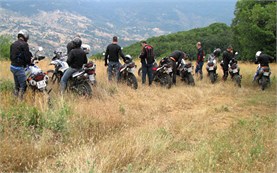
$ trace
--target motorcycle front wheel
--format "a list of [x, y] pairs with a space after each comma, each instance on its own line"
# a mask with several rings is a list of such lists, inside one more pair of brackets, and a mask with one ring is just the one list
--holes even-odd
[[132, 87], [133, 89], [137, 89], [138, 87], [138, 83], [136, 78], [134, 74], [130, 73], [128, 75], [127, 81], [127, 85]]

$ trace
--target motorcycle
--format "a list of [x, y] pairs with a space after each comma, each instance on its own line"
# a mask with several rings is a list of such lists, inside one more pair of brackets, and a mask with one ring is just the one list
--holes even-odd
[[121, 66], [119, 70], [119, 82], [127, 82], [127, 85], [132, 87], [133, 89], [137, 89], [138, 87], [138, 83], [136, 78], [134, 74], [134, 73], [136, 66], [134, 62], [132, 61], [132, 57], [130, 55], [126, 55], [124, 65]]
[[52, 84], [55, 84], [57, 80], [57, 83], [59, 83], [66, 69], [70, 68], [69, 67], [66, 61], [67, 59], [67, 55], [62, 53], [61, 49], [58, 49], [54, 51], [55, 56], [52, 59], [49, 65], [53, 65], [54, 66], [54, 70], [48, 70], [47, 73], [49, 77]]
[[195, 84], [194, 79], [192, 74], [193, 68], [192, 64], [191, 62], [187, 62], [183, 59], [182, 59], [179, 69], [178, 68], [180, 76], [182, 81], [186, 82], [189, 86], [190, 85], [194, 86]]
[[95, 64], [92, 62], [88, 62], [88, 63], [83, 65], [82, 69], [72, 74], [73, 75], [69, 78], [67, 86], [68, 90], [70, 90], [80, 96], [91, 97], [92, 95], [92, 90], [91, 85], [94, 85], [96, 82], [95, 78], [96, 72], [95, 74], [96, 68], [96, 64]]
[[153, 72], [154, 70], [153, 77], [153, 81], [161, 84], [161, 86], [165, 86], [166, 88], [170, 89], [172, 85], [172, 67], [168, 58], [163, 58], [160, 62], [160, 63], [158, 67], [153, 67]]
[[38, 52], [43, 50], [42, 46], [41, 48], [40, 46], [36, 52], [35, 51], [34, 57], [32, 60], [32, 61], [31, 65], [27, 66], [25, 70], [25, 72], [27, 79], [27, 84], [34, 92], [36, 91], [45, 92], [49, 94], [51, 91], [52, 90], [48, 90], [47, 85], [49, 78], [47, 74], [45, 73], [36, 65], [39, 61], [44, 59], [45, 57], [46, 56], [37, 55]]
[[237, 63], [236, 57], [238, 54], [236, 51], [235, 56], [235, 57], [230, 61], [228, 65], [229, 66], [228, 70], [229, 68], [229, 73], [232, 79], [235, 83], [237, 85], [240, 87], [241, 87], [241, 82], [242, 76], [240, 74], [240, 69]]
[[208, 75], [212, 84], [215, 83], [218, 77], [218, 74], [216, 73], [217, 67], [216, 57], [213, 55], [209, 55], [207, 64], [206, 69], [208, 73]]
[[270, 78], [271, 72], [269, 67], [265, 66], [266, 67], [262, 67], [260, 68], [261, 67], [257, 67], [261, 69], [259, 70], [258, 75], [256, 78], [257, 83], [259, 84], [262, 90], [263, 90], [268, 86], [270, 82]]

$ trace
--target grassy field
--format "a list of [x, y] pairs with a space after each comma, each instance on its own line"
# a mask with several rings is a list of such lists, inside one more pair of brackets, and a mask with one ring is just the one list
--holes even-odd
[[[169, 90], [156, 85], [150, 87], [141, 85], [141, 79], [138, 77], [139, 87], [136, 91], [122, 84], [108, 83], [106, 73], [103, 62], [97, 61], [97, 77], [98, 85], [93, 88], [93, 98], [89, 100], [78, 98], [68, 94], [62, 98], [58, 95], [58, 88], [54, 86], [51, 95], [54, 107], [49, 109], [42, 96], [37, 95], [35, 101], [31, 98], [31, 92], [28, 91], [24, 102], [20, 102], [13, 97], [12, 92], [13, 82], [8, 62], [0, 62], [0, 95], [1, 99], [0, 108], [0, 172], [144, 172], [268, 172], [276, 172], [276, 151], [277, 147], [276, 124], [276, 80], [277, 64], [272, 64], [271, 86], [264, 91], [252, 83], [252, 77], [256, 69], [256, 64], [241, 63], [242, 88], [235, 87], [229, 77], [227, 82], [220, 81], [212, 85], [205, 74], [203, 81], [196, 79], [196, 85], [192, 87], [186, 85], [177, 80], [177, 85]], [[38, 64], [45, 70], [50, 69], [47, 61]], [[221, 79], [222, 72], [218, 70]]]

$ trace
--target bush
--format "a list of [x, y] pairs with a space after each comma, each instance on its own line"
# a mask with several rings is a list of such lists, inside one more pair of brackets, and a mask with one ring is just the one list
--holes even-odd
[[0, 35], [0, 60], [5, 60], [9, 59], [10, 53], [11, 37], [12, 36], [6, 35]]

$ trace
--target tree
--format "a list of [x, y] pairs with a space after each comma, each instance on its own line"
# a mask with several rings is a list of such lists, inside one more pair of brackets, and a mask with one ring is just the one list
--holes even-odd
[[235, 12], [235, 18], [233, 19], [231, 27], [234, 34], [234, 48], [239, 50], [244, 60], [251, 60], [255, 57], [255, 53], [260, 50], [275, 57], [276, 53], [276, 1], [241, 0], [237, 2]]

